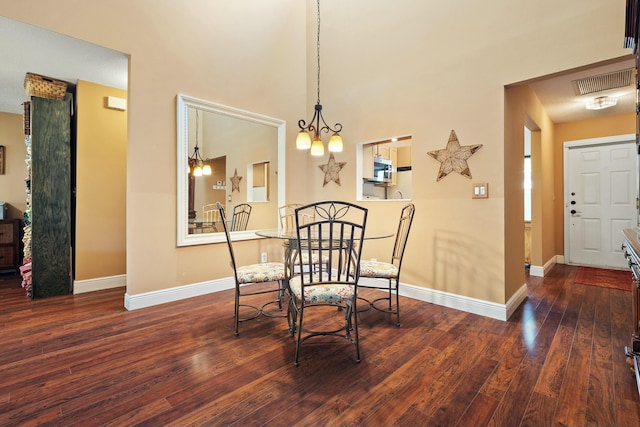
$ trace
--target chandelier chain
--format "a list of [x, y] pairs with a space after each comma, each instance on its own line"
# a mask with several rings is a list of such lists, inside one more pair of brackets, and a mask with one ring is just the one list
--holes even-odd
[[320, 0], [317, 0], [317, 103], [320, 104]]
[[196, 120], [196, 124], [195, 141], [195, 146], [198, 147], [198, 141], [199, 123], [199, 116], [197, 108], [195, 111]]

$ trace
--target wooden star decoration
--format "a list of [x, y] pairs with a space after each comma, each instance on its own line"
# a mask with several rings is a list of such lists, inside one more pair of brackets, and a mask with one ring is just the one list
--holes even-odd
[[333, 153], [331, 153], [327, 164], [317, 166], [325, 173], [324, 177], [323, 188], [328, 183], [332, 181], [336, 183], [340, 186], [340, 182], [339, 173], [342, 168], [346, 165], [346, 162], [336, 162], [335, 158]]
[[482, 147], [482, 144], [471, 145], [467, 146], [461, 146], [453, 129], [450, 134], [446, 148], [439, 150], [426, 153], [441, 163], [437, 178], [437, 182], [452, 172], [456, 172], [470, 179], [472, 178], [470, 170], [467, 161], [474, 153]]
[[230, 177], [230, 179], [232, 183], [232, 193], [235, 189], [236, 190], [239, 192], [240, 192], [240, 182], [242, 178], [240, 175], [239, 177], [237, 173], [237, 169], [236, 167], [234, 174], [234, 176]]

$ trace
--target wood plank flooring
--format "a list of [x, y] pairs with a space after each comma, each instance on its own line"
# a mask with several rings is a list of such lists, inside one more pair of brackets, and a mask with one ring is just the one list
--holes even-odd
[[284, 319], [261, 318], [240, 324], [240, 337], [233, 336], [233, 293], [228, 291], [129, 312], [123, 308], [123, 289], [29, 301], [20, 286], [0, 286], [0, 426], [50, 425], [55, 426], [308, 426], [588, 426], [640, 426], [640, 397], [623, 350], [631, 335], [631, 292], [573, 284], [576, 267], [557, 265], [546, 278], [528, 277], [528, 298], [509, 321], [503, 322], [402, 297], [402, 328], [395, 327], [394, 317], [370, 310], [359, 314], [362, 363], [354, 363], [355, 349], [345, 341], [312, 340], [303, 344], [299, 368], [293, 366], [294, 344]]

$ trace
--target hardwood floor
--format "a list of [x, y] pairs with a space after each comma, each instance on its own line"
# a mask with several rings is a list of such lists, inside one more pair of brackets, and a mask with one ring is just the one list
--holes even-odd
[[395, 327], [394, 317], [370, 310], [359, 315], [362, 363], [354, 363], [354, 348], [345, 341], [321, 343], [322, 339], [303, 343], [299, 368], [293, 366], [294, 343], [284, 319], [261, 318], [240, 324], [240, 337], [233, 336], [233, 300], [231, 290], [130, 312], [123, 309], [123, 289], [28, 301], [19, 285], [0, 288], [0, 425], [111, 426], [186, 426], [190, 425], [283, 426], [304, 425], [427, 426], [640, 426], [640, 397], [623, 350], [631, 335], [631, 292], [573, 284], [576, 267], [557, 265], [546, 278], [528, 278], [528, 298], [507, 323], [402, 297], [402, 328]]

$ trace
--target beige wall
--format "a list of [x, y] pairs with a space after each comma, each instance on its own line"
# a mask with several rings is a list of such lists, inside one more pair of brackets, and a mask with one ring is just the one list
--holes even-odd
[[77, 129], [76, 242], [75, 280], [80, 280], [113, 276], [126, 274], [126, 182], [127, 112], [106, 108], [106, 97], [111, 96], [126, 99], [127, 92], [84, 81], [79, 81], [76, 88], [77, 114]]
[[551, 214], [554, 196], [550, 189], [553, 185], [553, 124], [535, 95], [526, 84], [509, 87], [505, 92], [505, 243], [506, 300], [512, 296], [524, 282], [524, 235], [523, 231], [524, 217], [524, 193], [523, 189], [524, 169], [524, 129], [526, 125], [531, 131], [532, 171], [532, 185], [531, 255], [532, 265], [543, 266], [547, 248], [552, 244], [555, 230]]
[[25, 179], [27, 176], [27, 171], [25, 162], [26, 156], [26, 149], [23, 120], [22, 115], [4, 113], [0, 113], [0, 145], [5, 145], [5, 174], [0, 175], [0, 201], [6, 202], [8, 206], [7, 218], [23, 218], [23, 213], [26, 208], [26, 200]]
[[563, 179], [564, 175], [563, 166], [563, 148], [564, 142], [585, 139], [636, 133], [636, 123], [635, 113], [624, 114], [597, 118], [575, 122], [558, 124], [555, 128], [554, 145], [554, 157], [556, 158], [554, 169], [555, 180], [554, 191], [557, 196], [554, 205], [554, 217], [555, 227], [557, 231], [554, 237], [554, 250], [555, 254], [564, 255], [564, 200]]
[[[296, 121], [310, 118], [316, 98], [315, 1], [309, 0], [248, 1], [202, 0], [189, 2], [159, 1], [41, 2], [41, 9], [30, 3], [0, 0], [0, 14], [25, 21], [130, 54], [127, 173], [127, 293], [135, 294], [229, 276], [227, 254], [223, 244], [175, 248], [175, 97], [178, 92], [287, 120], [287, 202], [301, 202], [326, 198], [355, 200], [356, 144], [399, 134], [412, 134], [415, 219], [403, 270], [403, 281], [423, 287], [503, 304], [524, 284], [521, 183], [523, 118], [514, 124], [505, 121], [512, 109], [525, 113], [524, 107], [505, 100], [504, 85], [629, 54], [622, 46], [625, 0], [593, 0], [541, 1], [514, 8], [511, 0], [487, 2], [431, 2], [417, 1], [325, 0], [322, 4], [322, 101], [327, 122], [344, 124], [345, 151], [335, 158], [347, 163], [340, 175], [341, 185], [330, 183], [323, 187], [319, 165], [327, 162], [295, 151]], [[439, 163], [425, 153], [445, 147], [450, 131], [454, 128], [462, 145], [484, 144], [469, 161], [473, 180], [453, 174], [436, 183]], [[370, 203], [369, 227], [393, 231], [402, 202]], [[251, 241], [237, 245], [238, 262], [256, 261], [262, 249], [277, 242]], [[388, 242], [373, 242], [364, 249], [365, 256], [385, 257], [390, 251]], [[489, 182], [489, 199], [471, 200], [472, 183]], [[542, 134], [542, 156], [548, 157], [548, 135]], [[545, 190], [554, 181], [544, 177]]]

